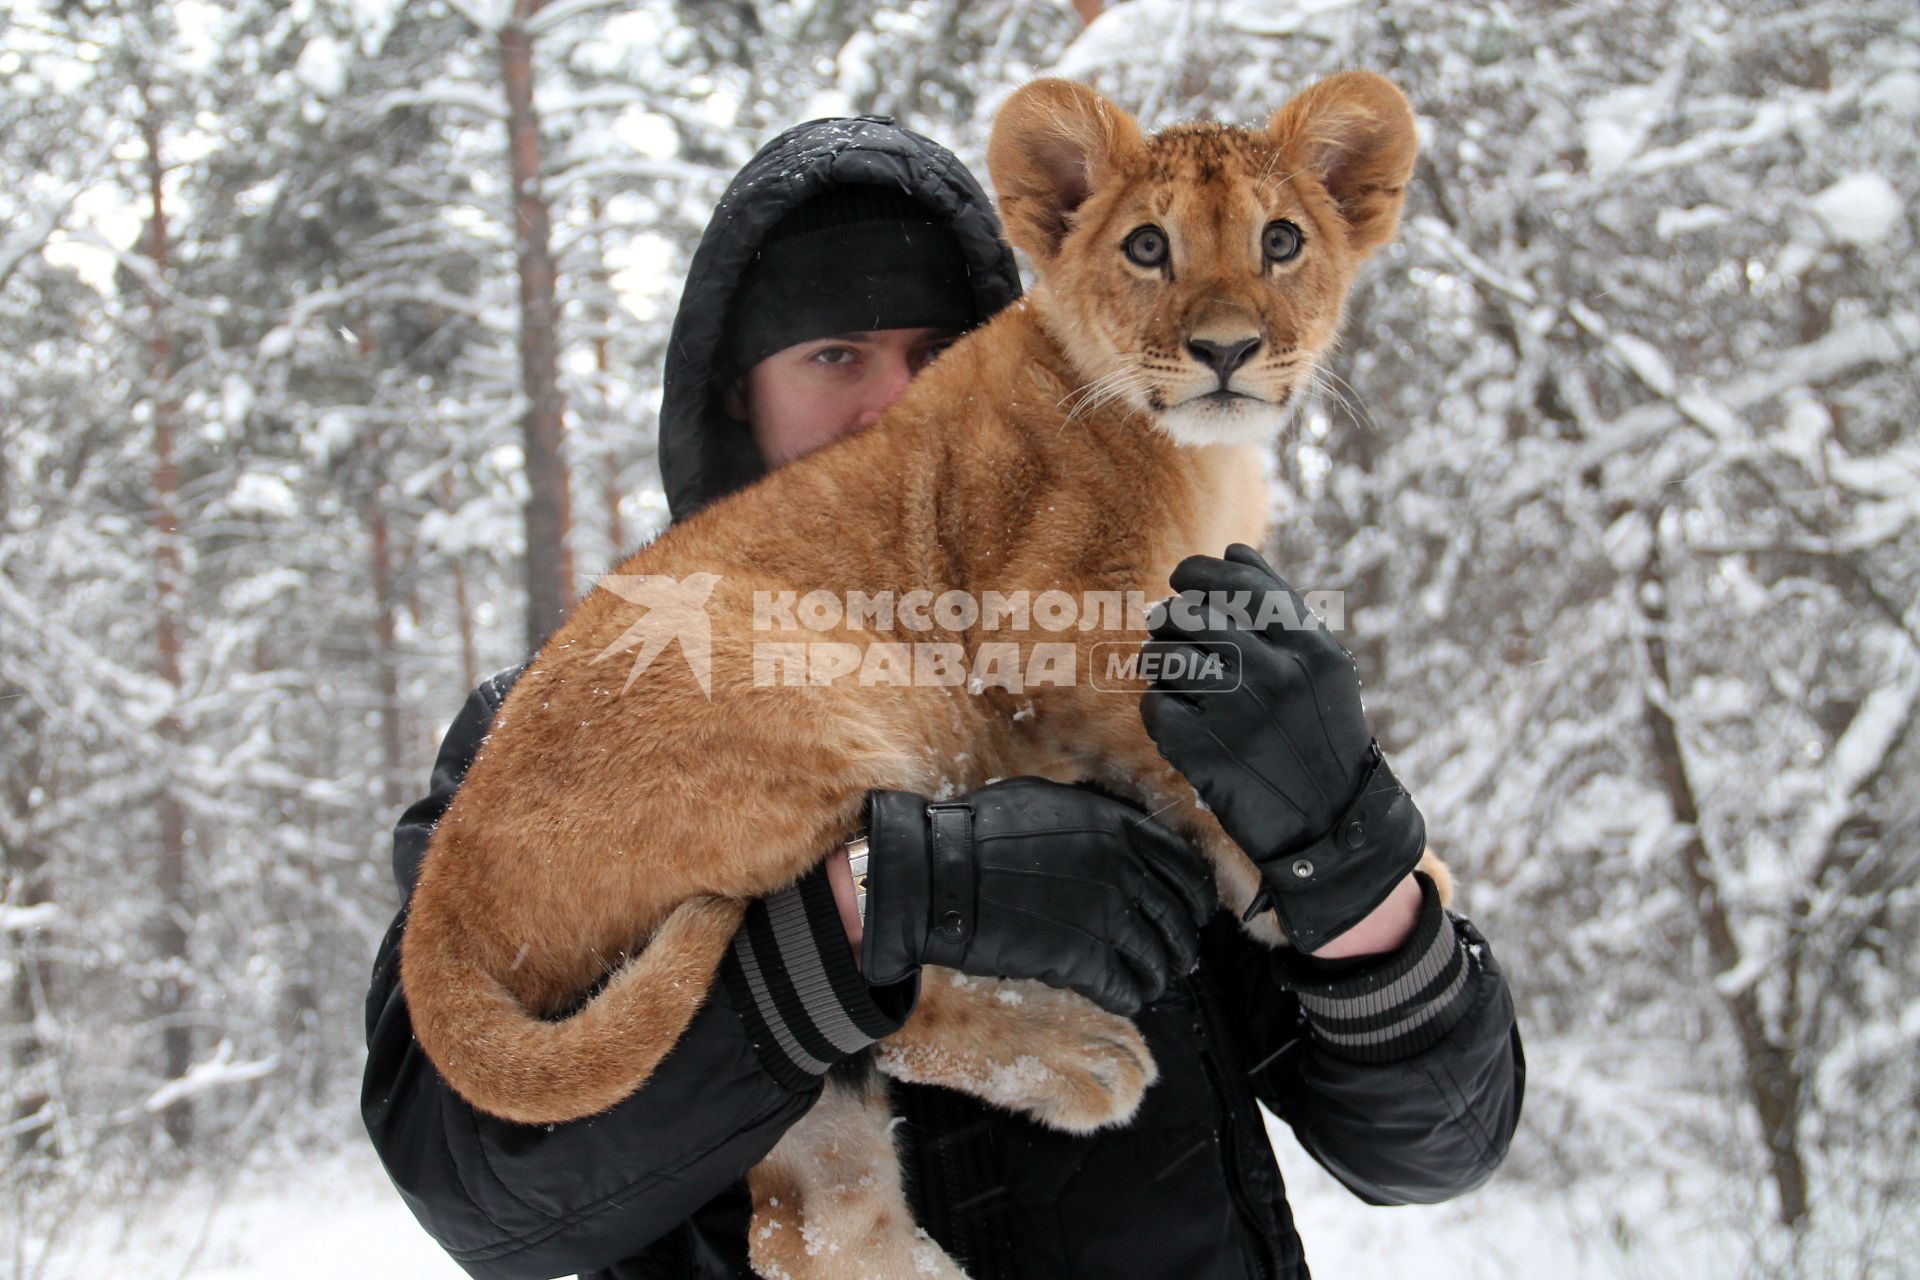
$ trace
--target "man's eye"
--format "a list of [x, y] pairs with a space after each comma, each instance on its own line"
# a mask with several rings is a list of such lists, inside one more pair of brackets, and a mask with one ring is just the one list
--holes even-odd
[[953, 346], [953, 341], [945, 341], [924, 349], [919, 356], [917, 367], [923, 368], [932, 363]]
[[835, 346], [822, 349], [814, 353], [810, 359], [814, 362], [825, 365], [840, 365], [850, 363], [857, 359], [857, 353], [845, 346]]

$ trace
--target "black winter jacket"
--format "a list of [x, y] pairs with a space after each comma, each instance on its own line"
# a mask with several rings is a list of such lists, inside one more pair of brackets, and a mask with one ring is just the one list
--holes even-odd
[[[892, 1084], [908, 1186], [918, 1221], [979, 1280], [1303, 1278], [1308, 1275], [1257, 1102], [1279, 1114], [1318, 1161], [1369, 1203], [1436, 1202], [1481, 1185], [1502, 1160], [1520, 1113], [1525, 1067], [1510, 994], [1486, 941], [1424, 888], [1415, 935], [1394, 955], [1333, 966], [1284, 959], [1248, 939], [1223, 915], [1205, 930], [1201, 965], [1137, 1018], [1162, 1072], [1129, 1127], [1088, 1136], [1060, 1135], [942, 1088]], [[856, 972], [822, 871], [754, 906], [706, 1006], [645, 1087], [605, 1114], [558, 1126], [519, 1126], [475, 1112], [447, 1087], [415, 1043], [397, 974], [404, 905], [380, 945], [368, 1000], [363, 1119], [389, 1175], [423, 1226], [475, 1278], [517, 1280], [581, 1273], [621, 1280], [657, 1277], [745, 1280], [746, 1172], [812, 1104], [827, 1068], [901, 1024], [912, 994], [867, 988]], [[760, 469], [750, 439], [716, 410], [710, 385], [726, 302], [760, 238], [793, 204], [838, 182], [895, 183], [942, 212], [967, 248], [983, 318], [1018, 293], [1017, 277], [983, 194], [943, 150], [880, 119], [801, 126], [776, 141], [728, 192], [695, 258], [676, 325], [662, 414], [661, 465], [676, 519], [753, 478]], [[410, 893], [431, 833], [476, 753], [517, 668], [476, 689], [446, 734], [426, 797], [406, 810], [394, 832], [394, 873], [403, 900]]]

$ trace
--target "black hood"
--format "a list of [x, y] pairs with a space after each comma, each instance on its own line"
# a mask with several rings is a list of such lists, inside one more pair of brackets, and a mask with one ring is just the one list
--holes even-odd
[[765, 474], [747, 425], [730, 419], [720, 407], [717, 371], [729, 305], [767, 233], [799, 203], [836, 187], [866, 185], [899, 189], [927, 206], [954, 233], [965, 256], [978, 324], [1020, 295], [1019, 274], [987, 195], [954, 155], [930, 139], [898, 127], [886, 117], [815, 120], [789, 129], [764, 147], [736, 177], [720, 201], [694, 255], [672, 331], [664, 373], [658, 459], [672, 518], [676, 521]]

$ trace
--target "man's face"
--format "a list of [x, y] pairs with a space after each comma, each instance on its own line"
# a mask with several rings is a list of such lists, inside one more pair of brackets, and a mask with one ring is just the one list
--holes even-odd
[[902, 393], [911, 379], [958, 336], [945, 328], [912, 328], [845, 334], [797, 344], [779, 351], [756, 364], [726, 398], [728, 411], [750, 422], [753, 436], [767, 467], [771, 470], [874, 423]]

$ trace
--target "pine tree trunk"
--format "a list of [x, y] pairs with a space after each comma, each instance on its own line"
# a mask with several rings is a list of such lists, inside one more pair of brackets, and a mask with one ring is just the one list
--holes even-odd
[[396, 611], [388, 521], [380, 495], [376, 491], [367, 502], [364, 515], [369, 534], [370, 573], [374, 592], [375, 668], [376, 694], [379, 710], [382, 772], [381, 791], [385, 812], [396, 819], [405, 802], [402, 785], [402, 734], [400, 701], [398, 691], [398, 658], [396, 636]]
[[[6, 1027], [13, 1040], [8, 1057], [15, 1094], [4, 1121], [14, 1133], [12, 1147], [16, 1160], [31, 1156], [45, 1125], [23, 1123], [46, 1108], [51, 1096], [38, 1077], [49, 1058], [37, 1013], [48, 989], [50, 974], [30, 928], [0, 936], [12, 952], [11, 974], [6, 993]], [[31, 818], [31, 794], [41, 775], [40, 739], [45, 716], [23, 688], [0, 682], [0, 732], [10, 751], [3, 777], [6, 810], [24, 828]], [[28, 909], [53, 900], [45, 852], [32, 844], [0, 841], [0, 896]], [[9, 529], [10, 474], [4, 454], [0, 454], [0, 537]]]
[[[621, 508], [622, 499], [620, 450], [613, 438], [613, 424], [609, 422], [607, 389], [611, 372], [609, 335], [613, 325], [613, 286], [603, 247], [596, 237], [597, 250], [594, 267], [595, 295], [595, 328], [592, 342], [595, 360], [598, 414], [601, 440], [601, 499], [605, 515], [609, 564], [616, 564], [626, 555], [627, 539]], [[597, 195], [589, 200], [589, 221], [597, 228], [602, 224], [603, 204]]]
[[526, 509], [527, 645], [530, 654], [563, 619], [571, 600], [573, 577], [569, 541], [571, 516], [568, 480], [563, 457], [564, 403], [558, 384], [556, 277], [550, 246], [550, 215], [541, 184], [541, 140], [533, 100], [532, 38], [524, 23], [543, 7], [546, 0], [515, 0], [513, 16], [499, 34], [499, 51], [508, 111], [508, 144], [521, 307], [520, 351], [526, 408], [523, 420], [524, 454], [529, 493]]
[[621, 509], [623, 494], [621, 483], [621, 469], [617, 459], [610, 450], [603, 460], [602, 499], [606, 514], [611, 563], [616, 563], [627, 555], [627, 540]]
[[[459, 551], [454, 551], [450, 556], [459, 637], [461, 649], [462, 679], [461, 690], [463, 694], [478, 686], [478, 667], [473, 618], [463, 557]], [[456, 509], [453, 480], [450, 472], [443, 475], [442, 490], [446, 510], [450, 513]]]
[[[29, 928], [6, 935], [13, 954], [6, 1004], [6, 1023], [12, 1042], [8, 1058], [15, 1097], [5, 1119], [13, 1134], [14, 1157], [23, 1160], [31, 1155], [50, 1125], [46, 1119], [30, 1122], [53, 1102], [45, 1074], [52, 1058], [41, 1032], [40, 1012], [48, 999], [52, 975], [35, 937], [36, 930]], [[15, 753], [6, 773], [5, 801], [11, 814], [24, 825], [31, 817], [29, 796], [42, 775], [39, 746], [46, 718], [24, 690], [0, 683], [0, 725]], [[45, 851], [31, 843], [0, 843], [0, 886], [15, 906], [29, 908], [53, 902], [50, 870]], [[0, 495], [0, 527], [4, 526], [4, 495]]]
[[[183, 1078], [192, 1063], [192, 1033], [187, 1021], [188, 921], [192, 919], [188, 893], [186, 813], [174, 786], [164, 787], [155, 806], [160, 842], [154, 871], [159, 902], [149, 929], [154, 960], [159, 972], [150, 1002], [151, 1019], [161, 1028], [163, 1079]], [[178, 694], [182, 685], [177, 607], [182, 584], [177, 514], [178, 477], [173, 452], [178, 406], [172, 384], [174, 359], [163, 294], [150, 288], [149, 375], [154, 427], [153, 507], [156, 619], [156, 672]], [[141, 122], [150, 208], [146, 248], [159, 280], [165, 279], [170, 263], [158, 121], [149, 98]], [[190, 1104], [183, 1099], [166, 1108], [162, 1123], [176, 1146], [183, 1148], [192, 1140], [193, 1120]], [[168, 715], [158, 727], [169, 764], [181, 759], [183, 732], [177, 717]]]
[[[1640, 573], [1636, 593], [1645, 623], [1643, 645], [1662, 699], [1643, 698], [1642, 716], [1652, 742], [1652, 760], [1675, 820], [1690, 830], [1681, 855], [1694, 910], [1716, 976], [1735, 971], [1742, 959], [1700, 827], [1701, 813], [1681, 749], [1676, 725], [1664, 707], [1677, 702], [1667, 656], [1667, 586], [1660, 546], [1661, 510], [1652, 511], [1653, 546]], [[1797, 1125], [1807, 1087], [1790, 1044], [1783, 1044], [1768, 1031], [1755, 982], [1721, 998], [1733, 1021], [1741, 1051], [1748, 1099], [1758, 1117], [1777, 1194], [1779, 1222], [1792, 1229], [1808, 1212], [1808, 1183]]]

